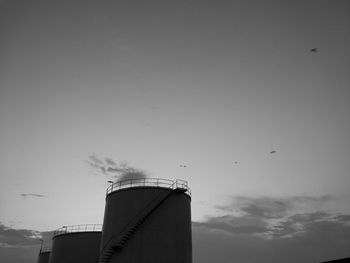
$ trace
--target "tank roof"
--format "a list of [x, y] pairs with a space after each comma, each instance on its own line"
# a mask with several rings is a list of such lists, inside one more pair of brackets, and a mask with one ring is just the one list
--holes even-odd
[[51, 252], [51, 247], [49, 246], [44, 246], [43, 248], [42, 246], [39, 253], [44, 253]]
[[68, 226], [64, 226], [58, 229], [53, 232], [53, 237], [60, 235], [73, 233], [86, 232], [101, 232], [102, 230], [102, 224], [83, 224], [81, 225], [76, 225]]
[[116, 191], [132, 188], [140, 188], [147, 187], [162, 188], [174, 190], [176, 189], [180, 189], [184, 191], [188, 196], [191, 196], [191, 192], [187, 181], [179, 179], [173, 180], [157, 178], [138, 178], [136, 179], [130, 179], [117, 181], [113, 183], [108, 187], [106, 192], [106, 196]]

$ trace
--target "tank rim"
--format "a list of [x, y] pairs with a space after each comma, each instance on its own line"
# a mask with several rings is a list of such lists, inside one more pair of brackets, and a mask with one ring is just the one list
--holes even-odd
[[61, 235], [67, 234], [86, 233], [95, 233], [102, 232], [102, 224], [80, 224], [82, 225], [78, 225], [64, 226], [55, 230], [53, 233], [53, 237], [51, 238], [54, 238]]
[[180, 179], [170, 180], [171, 179], [153, 178], [137, 178], [135, 179], [131, 179], [121, 180], [114, 182], [112, 182], [106, 191], [106, 197], [110, 194], [119, 191], [134, 188], [158, 188], [174, 190], [176, 189], [180, 189], [184, 190], [184, 193], [190, 197], [191, 197], [191, 191], [189, 187], [188, 186], [188, 182], [184, 180]]
[[39, 252], [40, 256], [42, 254], [51, 253], [51, 251], [42, 251], [44, 252]]
[[[159, 189], [172, 191], [174, 190], [164, 187], [155, 187], [149, 186], [143, 187], [143, 186], [141, 187], [136, 187], [128, 188], [117, 190], [107, 194], [106, 196], [106, 200], [109, 196], [113, 196], [111, 195], [119, 193], [126, 191], [136, 190], [145, 189]], [[185, 192], [185, 196], [189, 198], [190, 199], [191, 199], [191, 195], [190, 195], [186, 193]]]
[[51, 252], [51, 247], [49, 246], [45, 246], [41, 247], [41, 248], [39, 252], [39, 254], [47, 253]]

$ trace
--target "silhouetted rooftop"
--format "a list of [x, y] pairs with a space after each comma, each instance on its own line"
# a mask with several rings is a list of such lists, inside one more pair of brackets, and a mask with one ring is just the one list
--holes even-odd
[[322, 263], [334, 263], [332, 262], [337, 263], [350, 263], [350, 257], [346, 258], [338, 259], [334, 260], [321, 262]]

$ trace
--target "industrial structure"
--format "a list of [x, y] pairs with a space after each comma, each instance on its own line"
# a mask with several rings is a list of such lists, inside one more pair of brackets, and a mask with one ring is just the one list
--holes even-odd
[[49, 260], [51, 249], [50, 247], [41, 247], [40, 252], [39, 250], [38, 261], [36, 262], [41, 263], [48, 263], [49, 261]]
[[180, 180], [171, 180], [155, 178], [139, 178], [113, 182], [107, 189], [103, 225], [89, 225], [65, 226], [54, 231], [51, 253], [40, 251], [37, 263], [69, 263], [73, 262], [100, 263], [165, 263], [192, 263], [191, 201], [191, 193], [186, 181]]
[[338, 259], [335, 260], [327, 261], [321, 263], [350, 263], [350, 257], [346, 258]]
[[99, 249], [101, 237], [101, 233], [102, 225], [88, 224], [84, 225], [66, 226], [54, 231], [52, 239], [52, 248], [49, 259], [49, 263], [65, 263], [88, 262], [93, 262], [91, 259], [98, 258], [99, 254]]

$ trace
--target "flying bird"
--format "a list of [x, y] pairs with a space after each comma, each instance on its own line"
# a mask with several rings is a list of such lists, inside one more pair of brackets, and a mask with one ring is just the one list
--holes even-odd
[[186, 165], [180, 165], [180, 167], [186, 168], [188, 166]]
[[312, 52], [317, 52], [318, 51], [317, 48], [313, 48], [309, 50]]
[[272, 154], [276, 153], [276, 151], [274, 150], [269, 153]]

